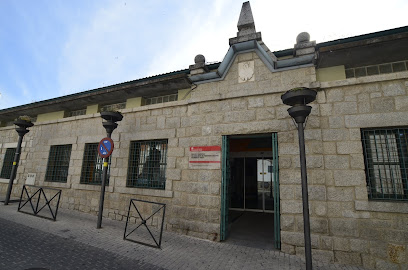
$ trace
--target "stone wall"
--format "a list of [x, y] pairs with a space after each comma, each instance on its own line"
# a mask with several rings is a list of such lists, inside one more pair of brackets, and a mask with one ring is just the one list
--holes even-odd
[[[406, 202], [376, 201], [368, 200], [361, 135], [360, 128], [381, 127], [408, 126], [408, 99], [407, 95], [408, 85], [408, 72], [374, 77], [340, 81], [331, 83], [322, 83], [313, 109], [314, 113], [310, 118], [306, 128], [306, 144], [313, 256], [326, 261], [363, 266], [372, 269], [406, 269], [408, 265], [407, 247], [408, 237], [407, 229], [408, 213]], [[282, 210], [281, 222], [282, 226], [282, 251], [304, 257], [303, 228], [299, 164], [298, 157], [291, 155], [297, 151], [297, 142], [280, 143], [280, 171]]]
[[[408, 209], [405, 202], [377, 202], [368, 200], [365, 178], [360, 129], [365, 127], [408, 126], [407, 72], [324, 83], [316, 82], [315, 67], [307, 67], [279, 72], [270, 72], [254, 52], [237, 55], [225, 79], [194, 86], [189, 100], [171, 102], [122, 110], [124, 117], [112, 137], [115, 147], [112, 157], [110, 182], [106, 194], [104, 216], [114, 219], [123, 220], [131, 197], [167, 204], [165, 229], [206, 239], [219, 240], [221, 193], [221, 170], [191, 170], [188, 165], [190, 146], [221, 145], [222, 135], [251, 134], [277, 132], [279, 147], [282, 252], [304, 256], [302, 207], [298, 142], [297, 131], [287, 112], [288, 107], [282, 104], [280, 95], [289, 89], [301, 86], [320, 88], [305, 130], [313, 254], [316, 259], [382, 269], [401, 269], [407, 266], [408, 253]], [[97, 214], [100, 186], [79, 184], [85, 143], [98, 142], [106, 135], [99, 114], [93, 114], [40, 123], [32, 127], [24, 139], [26, 145], [23, 150], [13, 195], [18, 196], [27, 173], [36, 173], [36, 184], [64, 189], [61, 207]], [[168, 152], [165, 190], [140, 189], [126, 187], [130, 140], [168, 139]], [[67, 183], [44, 182], [50, 146], [59, 144], [73, 144]], [[238, 62], [254, 61], [254, 81], [238, 83]], [[0, 139], [2, 143], [17, 142], [17, 135], [12, 127], [0, 128]], [[0, 183], [1, 192], [5, 194], [6, 184]], [[2, 159], [6, 149], [2, 149]]]

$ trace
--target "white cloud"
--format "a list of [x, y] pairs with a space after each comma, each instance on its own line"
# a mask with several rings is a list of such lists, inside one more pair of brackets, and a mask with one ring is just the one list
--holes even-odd
[[[236, 36], [238, 20], [242, 2], [230, 0], [207, 1], [203, 2], [191, 1], [168, 3], [167, 1], [125, 2], [111, 0], [101, 5], [90, 14], [88, 22], [73, 26], [68, 37], [59, 62], [58, 74], [60, 94], [67, 94], [168, 72], [188, 68], [197, 54], [203, 54], [207, 61], [221, 61], [228, 49], [228, 39]], [[257, 31], [262, 32], [263, 40], [272, 51], [292, 48], [299, 33], [305, 31], [309, 32], [313, 41], [322, 42], [402, 26], [405, 22], [404, 8], [395, 7], [408, 7], [405, 2], [389, 0], [386, 5], [378, 1], [303, 1], [299, 1], [289, 4], [282, 1], [252, 0], [251, 5]]]

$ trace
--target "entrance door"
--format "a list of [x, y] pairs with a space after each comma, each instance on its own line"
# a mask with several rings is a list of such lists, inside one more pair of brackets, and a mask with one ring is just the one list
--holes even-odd
[[257, 173], [258, 177], [257, 181], [258, 185], [258, 209], [265, 211], [267, 210], [274, 211], [273, 204], [274, 204], [273, 197], [273, 184], [272, 159], [257, 159]]
[[272, 158], [266, 157], [237, 157], [233, 158], [231, 157], [232, 162], [231, 169], [231, 178], [229, 187], [231, 198], [230, 210], [240, 210], [260, 212], [267, 212], [274, 213], [273, 174]]
[[246, 212], [262, 212], [271, 218], [271, 230], [273, 230], [275, 248], [280, 248], [280, 228], [279, 195], [278, 160], [277, 133], [271, 134], [223, 136], [223, 148], [222, 159], [223, 163], [222, 174], [222, 187], [221, 228], [221, 240], [225, 240], [228, 234], [229, 228], [227, 224], [231, 225], [239, 216]]

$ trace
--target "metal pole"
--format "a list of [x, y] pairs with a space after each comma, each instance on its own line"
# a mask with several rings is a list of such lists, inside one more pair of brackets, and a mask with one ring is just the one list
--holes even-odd
[[311, 243], [310, 228], [309, 209], [308, 198], [307, 179], [306, 158], [305, 151], [304, 130], [303, 123], [298, 123], [298, 133], [299, 141], [300, 157], [302, 188], [303, 214], [304, 224], [304, 236], [305, 246], [306, 268], [308, 270], [312, 270], [312, 264]]
[[[108, 160], [107, 158], [103, 158], [103, 171], [101, 187], [100, 199], [99, 206], [98, 218], [97, 225], [97, 229], [100, 229], [101, 227], [102, 222], [103, 206], [104, 202], [105, 190], [107, 174], [108, 164]], [[111, 138], [111, 132], [107, 132], [107, 137], [110, 138]]]
[[[17, 170], [21, 152], [21, 146], [23, 138], [23, 135], [24, 137], [25, 133], [19, 133], [19, 137], [15, 155], [14, 159], [11, 173], [5, 200], [4, 205], [8, 205], [9, 203], [10, 198], [12, 190], [13, 182], [15, 178]], [[27, 130], [26, 134], [28, 132]]]

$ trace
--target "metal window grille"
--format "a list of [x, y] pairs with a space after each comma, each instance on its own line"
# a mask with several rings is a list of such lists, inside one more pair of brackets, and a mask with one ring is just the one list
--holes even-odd
[[16, 150], [16, 148], [7, 148], [6, 151], [3, 163], [3, 166], [1, 171], [0, 178], [4, 178], [9, 179], [10, 177], [14, 159]]
[[122, 102], [122, 103], [111, 104], [105, 105], [101, 107], [100, 111], [116, 111], [122, 109], [124, 109], [126, 106], [126, 102]]
[[167, 153], [167, 140], [154, 140], [150, 141], [135, 141], [131, 142], [130, 149], [127, 183], [127, 187], [151, 188], [154, 189], [165, 189], [165, 177]]
[[376, 65], [359, 67], [353, 68], [349, 68], [345, 70], [346, 76], [346, 78], [362, 77], [374, 75], [392, 73], [404, 71], [408, 70], [408, 61], [400, 61], [398, 62], [387, 63]]
[[54, 145], [50, 147], [50, 151], [45, 179], [45, 181], [56, 182], [67, 182], [68, 171], [72, 146], [73, 145]]
[[407, 177], [408, 173], [408, 128], [384, 128], [380, 129], [362, 129], [362, 138], [366, 170], [366, 174], [368, 194], [370, 199], [389, 200], [408, 200], [408, 181]]
[[[91, 184], [100, 185], [102, 181], [103, 167], [103, 159], [99, 156], [98, 151], [98, 143], [86, 143], [84, 152], [82, 168], [80, 182], [82, 184]], [[107, 184], [109, 183], [110, 167], [108, 165], [107, 180]], [[109, 156], [108, 161], [110, 165], [110, 158]]]
[[70, 111], [69, 113], [69, 117], [84, 115], [86, 114], [86, 109], [82, 109], [80, 110]]
[[147, 98], [146, 101], [146, 105], [156, 104], [169, 102], [173, 101], [177, 101], [178, 97], [178, 94], [173, 94], [169, 95], [162, 96]]

